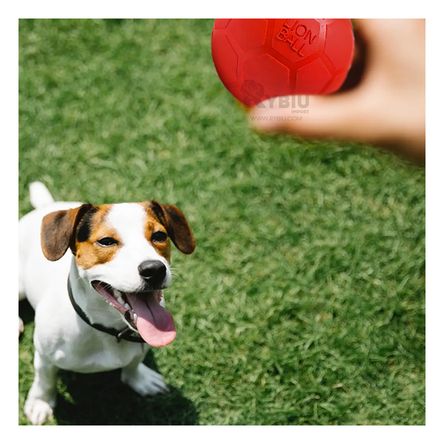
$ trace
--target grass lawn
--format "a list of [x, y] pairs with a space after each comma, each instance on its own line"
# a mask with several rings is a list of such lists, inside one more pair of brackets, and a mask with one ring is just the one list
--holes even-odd
[[[347, 143], [319, 142], [259, 136], [249, 130], [244, 114], [220, 83], [212, 64], [210, 48], [211, 21], [195, 20], [128, 21], [26, 20], [20, 22], [20, 215], [30, 210], [28, 186], [32, 180], [44, 181], [57, 199], [99, 203], [153, 199], [178, 205], [188, 217], [198, 242], [196, 253], [188, 257], [174, 252], [175, 282], [166, 294], [169, 309], [174, 315], [179, 336], [171, 346], [148, 353], [147, 363], [158, 368], [172, 387], [169, 395], [143, 399], [119, 382], [118, 372], [85, 376], [64, 371], [59, 378], [59, 397], [54, 423], [61, 424], [425, 424], [424, 212], [424, 171], [377, 150]], [[32, 379], [32, 313], [25, 303], [20, 306], [27, 325], [20, 341], [20, 424], [28, 423], [21, 410]]]

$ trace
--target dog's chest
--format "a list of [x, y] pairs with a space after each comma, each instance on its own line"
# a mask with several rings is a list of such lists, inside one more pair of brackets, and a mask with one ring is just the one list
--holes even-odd
[[113, 370], [124, 367], [128, 365], [135, 360], [141, 359], [146, 352], [146, 348], [141, 344], [124, 341], [118, 343], [113, 337], [96, 339], [94, 334], [86, 338], [78, 338], [67, 343], [55, 347], [52, 354], [52, 360], [57, 367], [67, 370], [83, 373], [90, 373]]

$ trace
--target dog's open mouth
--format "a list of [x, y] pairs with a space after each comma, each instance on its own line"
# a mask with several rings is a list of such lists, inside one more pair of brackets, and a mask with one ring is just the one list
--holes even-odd
[[114, 288], [110, 285], [101, 281], [95, 280], [90, 283], [96, 291], [112, 306], [117, 309], [148, 344], [154, 347], [159, 347], [167, 345], [175, 339], [176, 331], [172, 315], [164, 308], [160, 304], [162, 296], [162, 291], [158, 290], [134, 293], [122, 292]]

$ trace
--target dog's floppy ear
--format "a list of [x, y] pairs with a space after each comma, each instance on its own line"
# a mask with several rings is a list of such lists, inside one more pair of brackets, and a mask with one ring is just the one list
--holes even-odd
[[42, 250], [46, 258], [51, 261], [56, 261], [62, 257], [70, 246], [74, 253], [75, 241], [75, 234], [77, 226], [83, 216], [92, 206], [91, 204], [84, 204], [79, 207], [65, 210], [56, 211], [48, 214], [43, 218], [41, 226], [41, 244]]
[[165, 227], [170, 238], [178, 249], [185, 254], [191, 254], [195, 248], [195, 240], [190, 227], [184, 215], [180, 209], [173, 205], [161, 204], [155, 201], [151, 201], [150, 206], [160, 221]]

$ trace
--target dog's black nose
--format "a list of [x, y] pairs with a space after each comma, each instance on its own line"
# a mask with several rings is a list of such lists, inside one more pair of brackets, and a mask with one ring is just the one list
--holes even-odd
[[154, 285], [161, 284], [165, 278], [166, 272], [166, 267], [161, 261], [157, 260], [146, 260], [141, 263], [138, 268], [139, 273], [143, 279], [147, 280], [149, 284]]

